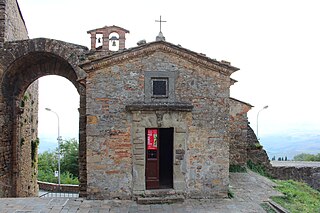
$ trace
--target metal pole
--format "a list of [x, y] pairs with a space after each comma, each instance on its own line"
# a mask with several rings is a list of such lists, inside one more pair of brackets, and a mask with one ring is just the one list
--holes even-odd
[[52, 112], [57, 116], [58, 126], [58, 136], [57, 140], [58, 144], [58, 189], [60, 192], [60, 185], [61, 183], [60, 179], [61, 181], [60, 176], [60, 154], [61, 156], [60, 149], [61, 138], [60, 133], [60, 126], [59, 115], [54, 111], [49, 108], [44, 108], [48, 111]]
[[259, 139], [260, 141], [258, 132], [259, 122], [259, 115], [261, 111], [268, 108], [268, 105], [265, 106], [260, 110], [259, 111], [257, 114], [257, 123], [256, 134], [258, 141]]

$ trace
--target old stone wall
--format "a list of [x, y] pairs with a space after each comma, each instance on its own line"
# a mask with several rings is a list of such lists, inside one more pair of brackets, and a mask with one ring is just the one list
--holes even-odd
[[79, 185], [65, 184], [59, 184], [45, 182], [39, 181], [37, 181], [39, 189], [41, 189], [45, 191], [55, 192], [59, 191], [60, 192], [79, 193]]
[[271, 175], [275, 178], [283, 180], [293, 180], [307, 183], [308, 185], [317, 190], [320, 190], [320, 162], [305, 162], [285, 161], [281, 162], [277, 161], [272, 161], [272, 166]]
[[[1, 155], [0, 160], [0, 197], [9, 196], [12, 192], [13, 188], [15, 188], [11, 182], [12, 177], [9, 171], [13, 171], [18, 174], [18, 169], [22, 169], [23, 173], [19, 182], [21, 185], [21, 196], [33, 195], [36, 189], [31, 185], [34, 184], [35, 178], [31, 178], [31, 182], [23, 178], [24, 175], [29, 177], [35, 171], [30, 171], [32, 166], [30, 160], [17, 162], [20, 156], [26, 156], [30, 157], [31, 149], [30, 141], [36, 139], [37, 133], [37, 124], [34, 122], [30, 122], [30, 115], [34, 113], [32, 117], [37, 121], [37, 102], [38, 104], [37, 84], [34, 84], [31, 89], [27, 93], [31, 93], [36, 106], [31, 106], [28, 102], [25, 106], [20, 118], [28, 120], [25, 126], [17, 127], [19, 133], [15, 137], [21, 137], [27, 142], [22, 142], [15, 144], [17, 151], [13, 151], [13, 145], [11, 141], [7, 139], [2, 141], [0, 148]], [[4, 47], [4, 42], [9, 41], [28, 39], [28, 35], [26, 27], [17, 2], [16, 0], [0, 0], [0, 47]], [[5, 129], [12, 121], [12, 119], [7, 120], [1, 116], [0, 127], [3, 138], [7, 133]], [[5, 106], [2, 97], [0, 99], [0, 112], [5, 112]], [[20, 165], [15, 168], [12, 167], [12, 155], [13, 157], [13, 161]], [[2, 75], [4, 71], [2, 66], [0, 64], [0, 75]], [[31, 135], [31, 128], [35, 131]], [[35, 111], [31, 113], [33, 107]]]
[[230, 98], [230, 148], [229, 146], [230, 154], [230, 165], [234, 165], [245, 166], [247, 162], [247, 156], [248, 142], [247, 138], [248, 126], [248, 120], [247, 113], [251, 108], [252, 106], [246, 103], [237, 100], [232, 98]]
[[254, 164], [263, 166], [266, 170], [268, 172], [270, 171], [272, 167], [270, 161], [266, 152], [263, 148], [256, 136], [252, 128], [248, 125], [247, 138], [248, 143], [247, 156], [247, 160], [249, 160]]
[[[145, 71], [175, 73], [174, 101], [192, 104], [194, 108], [188, 122], [184, 123], [180, 128], [187, 128], [182, 132], [175, 132], [175, 141], [180, 138], [176, 145], [185, 151], [179, 152], [183, 159], [177, 167], [184, 168], [176, 171], [181, 171], [180, 185], [186, 195], [190, 197], [223, 197], [227, 195], [228, 182], [229, 152], [229, 94], [230, 78], [226, 75], [191, 62], [176, 54], [159, 51], [153, 53], [142, 55], [138, 57], [126, 57], [125, 61], [107, 62], [111, 65], [95, 65], [95, 71], [89, 72], [87, 79], [87, 148], [88, 190], [89, 198], [113, 198], [117, 197], [128, 198], [132, 196], [133, 183], [137, 178], [144, 179], [132, 173], [133, 156], [138, 148], [133, 146], [138, 138], [135, 134], [146, 134], [133, 126], [136, 118], [135, 113], [127, 112], [125, 107], [135, 102], [145, 102]], [[174, 114], [170, 115], [170, 110], [159, 119], [168, 125], [174, 125], [183, 121], [180, 116]], [[144, 121], [144, 126], [150, 128], [155, 127], [152, 119]], [[140, 149], [143, 153], [145, 142], [141, 141]], [[157, 111], [153, 111], [149, 116], [155, 118]], [[143, 158], [140, 164], [144, 164]]]
[[5, 41], [21, 40], [29, 38], [28, 37], [28, 33], [18, 4], [16, 0], [1, 0], [0, 3], [0, 45], [2, 46]]
[[18, 117], [17, 138], [18, 143], [17, 146], [17, 156], [18, 164], [17, 171], [18, 169], [17, 184], [17, 194], [21, 197], [37, 196], [38, 192], [37, 179], [37, 161], [39, 140], [38, 137], [38, 130], [37, 126], [38, 122], [38, 80], [29, 86], [27, 90], [24, 94], [20, 102], [20, 113]]
[[[0, 104], [0, 128], [1, 132], [0, 137], [1, 142], [0, 149], [0, 196], [4, 197], [13, 196], [24, 196], [31, 195], [36, 189], [34, 159], [36, 158], [33, 145], [36, 145], [37, 138], [37, 99], [38, 95], [37, 82], [28, 89], [29, 85], [36, 81], [40, 77], [53, 74], [62, 76], [70, 80], [78, 90], [81, 100], [79, 112], [80, 113], [79, 146], [81, 192], [85, 195], [86, 181], [86, 141], [85, 137], [86, 133], [85, 104], [85, 90], [79, 79], [83, 79], [85, 74], [77, 65], [81, 57], [88, 49], [84, 47], [50, 39], [39, 38], [39, 39], [5, 42], [4, 47], [0, 49], [0, 70], [1, 87]], [[22, 101], [26, 101], [22, 110], [21, 103]]]

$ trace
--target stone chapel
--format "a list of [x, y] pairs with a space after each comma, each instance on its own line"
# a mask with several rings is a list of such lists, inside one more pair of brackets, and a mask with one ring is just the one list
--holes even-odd
[[[80, 196], [90, 199], [131, 199], [139, 197], [175, 195], [185, 198], [211, 198], [227, 196], [229, 183], [229, 165], [245, 165], [247, 160], [247, 142], [248, 126], [247, 113], [252, 106], [246, 103], [230, 97], [230, 88], [236, 81], [230, 77], [238, 68], [225, 61], [219, 61], [167, 41], [161, 32], [153, 42], [139, 41], [136, 47], [126, 48], [126, 35], [130, 31], [118, 26], [106, 26], [88, 31], [92, 42], [90, 48], [46, 38], [29, 39], [23, 19], [16, 0], [0, 0], [1, 10], [0, 28], [1, 32], [0, 68], [1, 82], [0, 105], [0, 197], [36, 195], [36, 167], [32, 163], [25, 165], [29, 157], [30, 150], [37, 136], [37, 85], [30, 89], [29, 85], [42, 76], [53, 74], [62, 76], [70, 80], [78, 90], [80, 97], [79, 120], [79, 138]], [[27, 91], [32, 97], [26, 106], [21, 107], [21, 101]], [[26, 142], [21, 143], [22, 136]]]

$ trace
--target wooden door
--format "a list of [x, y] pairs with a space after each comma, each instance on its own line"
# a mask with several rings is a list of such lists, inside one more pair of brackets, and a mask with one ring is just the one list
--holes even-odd
[[159, 148], [158, 150], [159, 144], [159, 133], [158, 129], [146, 129], [146, 189], [158, 189], [159, 187]]

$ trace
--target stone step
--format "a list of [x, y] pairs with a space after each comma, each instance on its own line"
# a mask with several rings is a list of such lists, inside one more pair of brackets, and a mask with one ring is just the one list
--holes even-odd
[[269, 202], [268, 200], [269, 205], [278, 213], [290, 213], [290, 212], [278, 204], [270, 200]]
[[184, 197], [181, 195], [174, 195], [170, 196], [154, 197], [137, 197], [137, 203], [140, 204], [146, 204], [144, 205], [151, 204], [161, 204], [168, 203], [166, 204], [176, 203], [180, 203], [184, 202]]

